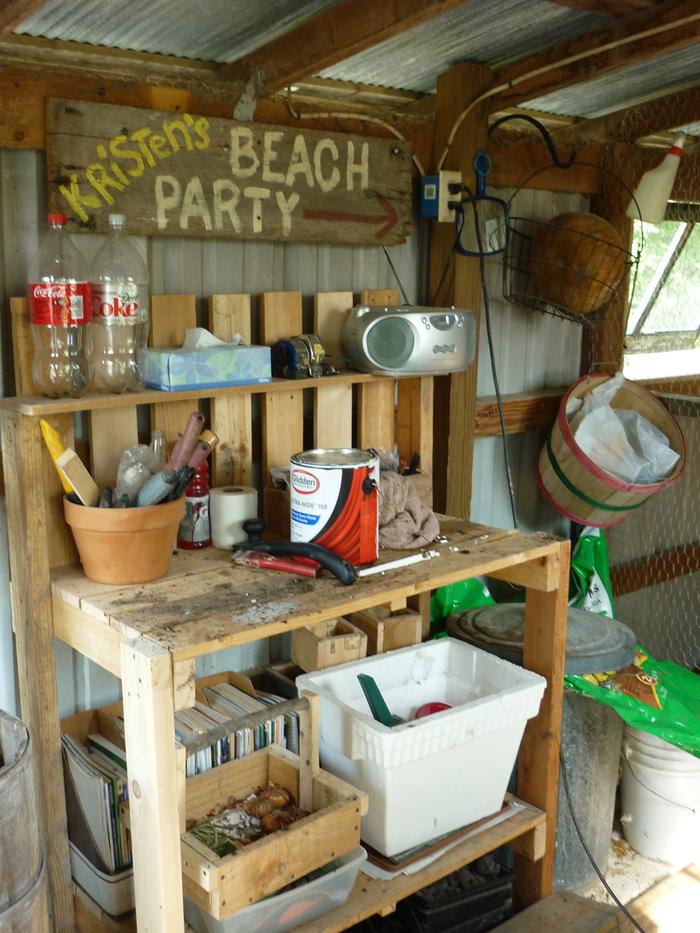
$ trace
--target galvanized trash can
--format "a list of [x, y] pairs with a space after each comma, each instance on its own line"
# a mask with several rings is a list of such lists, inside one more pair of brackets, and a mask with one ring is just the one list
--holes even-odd
[[[565, 689], [561, 737], [561, 754], [566, 770], [573, 808], [583, 835], [601, 871], [605, 872], [610, 848], [623, 726], [622, 719], [610, 708]], [[568, 612], [565, 673], [582, 675], [621, 669], [634, 661], [636, 637], [630, 628], [621, 622], [571, 607]], [[449, 616], [446, 625], [448, 633], [515, 663], [522, 664], [522, 653], [525, 604], [506, 603], [486, 606]], [[597, 877], [576, 833], [567, 799], [560, 780], [558, 806], [554, 878], [555, 888], [580, 889], [596, 881]]]

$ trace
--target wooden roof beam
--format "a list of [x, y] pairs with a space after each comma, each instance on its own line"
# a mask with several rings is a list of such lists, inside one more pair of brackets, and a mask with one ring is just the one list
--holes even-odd
[[318, 72], [445, 12], [459, 5], [464, 0], [394, 0], [390, 3], [379, 0], [341, 0], [304, 23], [235, 62], [220, 66], [220, 76], [226, 80], [240, 80], [245, 82], [260, 69], [264, 73], [263, 94], [270, 94]]
[[506, 85], [502, 91], [490, 98], [490, 110], [499, 110], [586, 81], [694, 44], [700, 41], [700, 7], [697, 0], [671, 0], [644, 12], [617, 19], [610, 27], [552, 47], [545, 51], [499, 70], [495, 75], [495, 86]]

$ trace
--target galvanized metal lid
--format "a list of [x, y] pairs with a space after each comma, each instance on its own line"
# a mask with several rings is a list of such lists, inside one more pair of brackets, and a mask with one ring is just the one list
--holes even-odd
[[[568, 613], [565, 674], [590, 674], [621, 669], [631, 663], [635, 656], [636, 637], [633, 631], [622, 622], [575, 608], [569, 608]], [[487, 606], [452, 615], [447, 620], [446, 627], [449, 634], [515, 663], [522, 664], [525, 605], [515, 603], [507, 603]]]
[[371, 465], [375, 458], [369, 451], [360, 449], [342, 448], [338, 449], [314, 449], [298, 453], [291, 457], [291, 464], [310, 467], [339, 467]]

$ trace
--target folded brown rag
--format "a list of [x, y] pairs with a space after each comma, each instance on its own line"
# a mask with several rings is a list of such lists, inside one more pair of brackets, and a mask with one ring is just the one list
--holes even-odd
[[440, 533], [439, 524], [433, 511], [422, 504], [415, 488], [408, 478], [397, 473], [381, 472], [379, 490], [379, 539], [380, 547], [395, 549], [408, 549], [421, 547], [435, 539]]

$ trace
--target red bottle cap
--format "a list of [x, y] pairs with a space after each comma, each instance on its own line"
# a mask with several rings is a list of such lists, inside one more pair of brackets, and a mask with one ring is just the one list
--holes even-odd
[[66, 214], [61, 212], [48, 212], [48, 223], [51, 225], [58, 225], [63, 226], [66, 222]]

